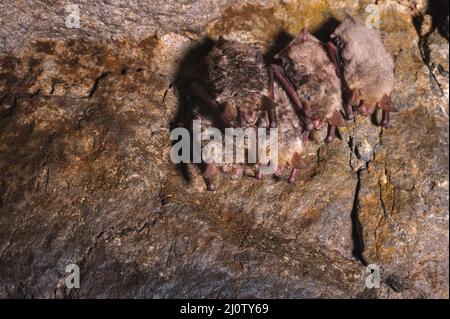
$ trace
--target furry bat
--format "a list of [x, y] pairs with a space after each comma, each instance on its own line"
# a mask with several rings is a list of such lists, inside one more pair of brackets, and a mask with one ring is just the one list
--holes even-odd
[[359, 106], [359, 110], [362, 115], [366, 116], [372, 113], [377, 105], [382, 111], [382, 120], [380, 124], [384, 127], [387, 127], [389, 123], [389, 112], [395, 112], [397, 111], [392, 102], [390, 96], [393, 90], [394, 84], [394, 72], [395, 64], [393, 58], [385, 48], [380, 34], [378, 30], [367, 27], [350, 16], [348, 14], [343, 21], [330, 36], [335, 43], [338, 49], [334, 51], [333, 56], [342, 74], [346, 89], [344, 92], [348, 109], [347, 115], [352, 118], [352, 106]]
[[276, 113], [278, 133], [278, 167], [275, 176], [280, 177], [288, 173], [288, 183], [294, 183], [297, 179], [298, 170], [303, 169], [305, 166], [302, 156], [303, 151], [307, 143], [309, 135], [309, 131], [303, 130], [302, 127], [303, 122], [298, 110], [294, 108], [288, 96], [281, 86], [274, 82], [270, 90], [270, 96], [276, 104]]
[[[202, 101], [213, 115], [215, 127], [223, 128], [228, 127], [255, 128], [261, 125], [261, 115], [269, 111], [269, 126], [276, 127], [274, 103], [268, 96], [268, 73], [265, 66], [261, 49], [252, 45], [226, 40], [221, 36], [206, 58], [207, 72], [203, 86], [196, 83], [191, 86], [192, 95]], [[215, 189], [212, 181], [219, 173], [216, 163], [205, 164], [203, 175], [209, 190]], [[232, 165], [225, 167], [234, 176], [241, 177], [241, 169]], [[254, 165], [255, 177], [260, 178], [258, 163]]]
[[297, 37], [286, 47], [273, 57], [281, 63], [281, 65], [272, 64], [270, 73], [281, 85], [302, 114], [303, 127], [308, 131], [321, 129], [328, 123], [328, 133], [326, 139], [327, 144], [334, 139], [336, 127], [346, 126], [346, 123], [341, 113], [342, 107], [341, 82], [338, 75], [339, 74], [329, 55], [326, 46], [312, 35], [303, 29]]

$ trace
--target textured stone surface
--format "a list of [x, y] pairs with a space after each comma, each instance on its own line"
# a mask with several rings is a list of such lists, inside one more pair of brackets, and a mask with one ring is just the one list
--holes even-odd
[[[392, 128], [382, 129], [373, 122], [377, 119], [357, 117], [354, 123], [340, 132], [341, 140], [307, 149], [306, 164], [297, 186], [267, 177], [260, 182], [247, 177], [235, 182], [222, 178], [217, 193], [207, 192], [196, 166], [176, 167], [169, 160], [171, 124], [179, 122], [186, 110], [186, 85], [201, 75], [202, 58], [211, 44], [206, 38], [216, 39], [219, 35], [259, 43], [269, 55], [304, 26], [324, 39], [345, 12], [364, 15], [368, 1], [263, 1], [257, 2], [217, 1], [115, 1], [81, 2], [81, 29], [67, 29], [64, 25], [66, 1], [1, 1], [0, 6], [0, 112], [0, 297], [126, 297], [149, 298], [192, 297], [286, 297], [294, 298], [359, 297], [381, 298], [448, 297], [448, 34], [435, 13], [426, 1], [378, 1], [385, 44], [396, 59], [396, 85], [393, 99], [400, 112], [392, 116]], [[360, 259], [381, 266], [382, 288], [365, 290], [365, 267]], [[74, 262], [81, 268], [81, 289], [64, 288], [65, 267]]]

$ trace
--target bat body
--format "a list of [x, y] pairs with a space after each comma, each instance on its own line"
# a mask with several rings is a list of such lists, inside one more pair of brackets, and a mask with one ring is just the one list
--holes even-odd
[[326, 46], [312, 35], [303, 29], [299, 35], [286, 47], [279, 53], [274, 58], [279, 61], [281, 65], [272, 65], [272, 71], [274, 76], [286, 91], [296, 107], [301, 110], [304, 117], [304, 126], [305, 130], [322, 129], [327, 123], [329, 132], [326, 142], [331, 142], [334, 137], [335, 128], [346, 125], [345, 121], [341, 113], [342, 107], [341, 81], [338, 75], [339, 74], [329, 55]]
[[371, 114], [378, 105], [383, 111], [383, 119], [381, 123], [383, 126], [387, 126], [389, 122], [389, 112], [397, 111], [391, 101], [390, 97], [394, 87], [394, 72], [395, 64], [393, 58], [384, 45], [380, 34], [378, 30], [367, 27], [350, 16], [347, 16], [332, 34], [331, 37], [337, 46], [341, 69], [347, 89], [346, 96], [347, 103], [351, 106], [359, 107], [360, 113], [365, 116]]
[[278, 133], [278, 168], [275, 175], [279, 177], [286, 175], [288, 175], [288, 180], [291, 184], [296, 181], [298, 170], [303, 169], [305, 166], [304, 162], [302, 158], [302, 154], [306, 146], [309, 135], [309, 132], [302, 129], [302, 124], [301, 115], [298, 110], [294, 108], [288, 96], [281, 86], [274, 82], [274, 101], [276, 104], [276, 113]]
[[207, 77], [205, 80], [205, 89], [211, 97], [229, 118], [230, 124], [236, 127], [244, 127], [257, 126], [262, 111], [270, 107], [270, 101], [268, 98], [268, 73], [264, 63], [262, 51], [258, 47], [247, 44], [234, 41], [230, 41], [220, 38], [217, 43], [212, 49], [206, 58], [207, 70]]
[[[256, 128], [264, 124], [263, 118], [267, 112], [273, 112], [274, 104], [268, 96], [268, 72], [265, 66], [261, 49], [255, 46], [239, 42], [226, 40], [221, 37], [206, 58], [207, 70], [203, 85], [192, 84], [192, 94], [202, 102], [215, 120], [207, 125], [222, 129], [227, 128]], [[212, 180], [220, 173], [216, 163], [205, 164], [202, 170], [208, 189], [214, 190], [215, 186]], [[222, 167], [224, 172], [234, 179], [241, 177], [244, 169], [241, 164], [227, 164]], [[253, 167], [256, 177], [260, 178], [259, 169], [259, 163], [255, 163]], [[268, 125], [275, 126], [275, 121], [271, 119]]]

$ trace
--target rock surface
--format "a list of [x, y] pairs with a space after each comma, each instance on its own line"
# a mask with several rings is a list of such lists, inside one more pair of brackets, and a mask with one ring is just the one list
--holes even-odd
[[[202, 58], [218, 35], [259, 43], [269, 55], [305, 26], [323, 40], [345, 13], [366, 15], [367, 1], [277, 1], [147, 1], [80, 1], [80, 29], [67, 29], [64, 23], [68, 1], [19, 1], [0, 2], [0, 50], [0, 290], [0, 297], [71, 298], [83, 297], [154, 298], [190, 297], [351, 298], [448, 298], [449, 261], [448, 256], [448, 159], [448, 19], [436, 18], [426, 1], [378, 1], [385, 44], [396, 59], [396, 87], [392, 98], [400, 113], [392, 115], [392, 127], [385, 130], [374, 124], [378, 119], [357, 117], [354, 123], [340, 132], [341, 139], [307, 152], [307, 166], [296, 186], [268, 177], [259, 182], [247, 177], [237, 181], [221, 179], [217, 193], [207, 192], [196, 166], [176, 167], [170, 162], [170, 127], [182, 117], [186, 108], [186, 86], [202, 72]], [[366, 269], [362, 261], [380, 266], [382, 283], [380, 289], [365, 288]], [[65, 288], [66, 265], [76, 263], [81, 269], [81, 289]], [[447, 25], [426, 25], [429, 17]]]

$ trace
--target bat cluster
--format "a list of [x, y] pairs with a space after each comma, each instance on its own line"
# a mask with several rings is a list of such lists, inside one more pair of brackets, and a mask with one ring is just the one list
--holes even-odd
[[[278, 128], [278, 168], [274, 174], [279, 177], [286, 175], [290, 184], [296, 181], [298, 171], [306, 166], [301, 156], [309, 138], [310, 132], [327, 128], [326, 144], [332, 142], [337, 128], [346, 126], [346, 120], [353, 120], [355, 110], [364, 116], [370, 115], [377, 106], [382, 110], [382, 119], [380, 125], [387, 127], [389, 123], [389, 113], [396, 111], [390, 97], [394, 84], [394, 60], [384, 46], [379, 31], [367, 27], [350, 16], [348, 15], [330, 36], [330, 41], [323, 43], [305, 29], [274, 57], [274, 63], [268, 67], [264, 63], [262, 49], [252, 45], [226, 40], [221, 37], [206, 57], [207, 73], [203, 85], [194, 83], [191, 88], [191, 93], [201, 106], [195, 113], [195, 118], [202, 120], [202, 129], [213, 127], [223, 129], [227, 127], [254, 128]], [[201, 168], [208, 190], [216, 190], [214, 179], [222, 172], [233, 180], [249, 173], [259, 179], [259, 167], [268, 163], [262, 159], [253, 164], [232, 164], [204, 163]]]

